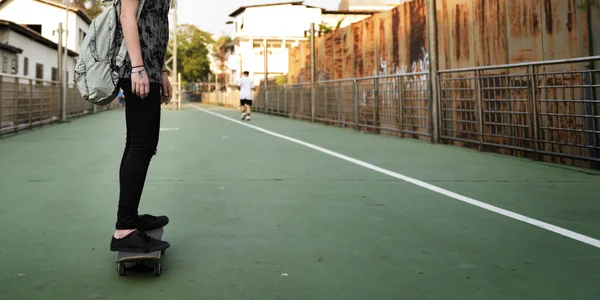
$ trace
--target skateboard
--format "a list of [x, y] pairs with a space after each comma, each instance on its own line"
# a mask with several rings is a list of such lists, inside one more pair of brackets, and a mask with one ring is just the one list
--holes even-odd
[[[162, 256], [165, 253], [166, 249], [162, 249], [164, 250], [146, 253], [136, 253], [120, 251], [117, 254], [116, 261], [118, 274], [124, 277], [128, 270], [136, 269], [138, 267], [146, 267], [148, 262], [152, 262], [153, 271], [155, 276], [160, 276], [162, 272], [162, 267], [159, 261]], [[145, 232], [152, 237], [163, 241], [164, 235], [164, 228], [161, 228]]]

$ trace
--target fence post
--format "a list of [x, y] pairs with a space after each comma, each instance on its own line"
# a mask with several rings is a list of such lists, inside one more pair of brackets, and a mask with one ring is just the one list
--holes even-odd
[[284, 97], [284, 115], [287, 117], [289, 117], [289, 114], [287, 108], [287, 85], [283, 85]]
[[403, 100], [403, 77], [399, 77], [398, 79], [399, 83], [398, 88], [398, 105], [399, 113], [398, 111], [399, 117], [399, 125], [400, 135], [403, 139], [405, 137], [404, 130], [404, 121]]
[[177, 91], [177, 98], [178, 110], [181, 110], [181, 103], [182, 99], [181, 94], [181, 73], [178, 73]]
[[374, 109], [374, 124], [376, 128], [376, 133], [378, 133], [379, 134], [381, 130], [380, 125], [379, 106], [379, 98], [380, 100], [379, 93], [379, 77], [374, 78], [374, 100], [375, 104]]
[[316, 52], [315, 45], [315, 24], [311, 22], [310, 33], [310, 78], [311, 86], [310, 84], [311, 90], [311, 122], [315, 122], [315, 107], [316, 103], [315, 84], [316, 80], [315, 75], [315, 65], [316, 61], [315, 52]]
[[440, 130], [438, 115], [439, 116], [440, 101], [437, 86], [439, 84], [438, 79], [438, 57], [437, 40], [436, 7], [436, 0], [427, 0], [426, 4], [427, 8], [427, 12], [426, 14], [427, 18], [429, 53], [429, 76], [430, 108], [430, 112], [431, 140], [435, 144], [440, 142], [439, 134]]
[[481, 75], [481, 71], [477, 70], [479, 71], [475, 71], [475, 91], [476, 95], [475, 95], [477, 103], [477, 128], [479, 139], [478, 151], [483, 151], [483, 130], [484, 132], [483, 123], [483, 107], [481, 81], [480, 83]]
[[[29, 96], [29, 125], [30, 129], [33, 128], [33, 123], [32, 119], [33, 117], [32, 113], [33, 107], [33, 97], [31, 85], [31, 81], [29, 81], [29, 87], [30, 91]], [[19, 81], [19, 79], [15, 79], [18, 81]]]
[[342, 84], [341, 80], [338, 84], [338, 118], [339, 126], [341, 127], [343, 126], [342, 121], [343, 123], [342, 116]]
[[324, 123], [327, 124], [328, 124], [328, 94], [327, 83], [324, 83]]
[[528, 67], [531, 84], [531, 93], [530, 102], [533, 124], [530, 125], [530, 128], [533, 128], [534, 151], [535, 160], [539, 160], [539, 150], [538, 123], [537, 100], [537, 85], [534, 66], [532, 65]]
[[353, 101], [354, 119], [355, 129], [358, 130], [359, 130], [359, 121], [358, 102], [358, 84], [356, 79], [353, 79], [353, 90], [354, 88], [353, 95]]

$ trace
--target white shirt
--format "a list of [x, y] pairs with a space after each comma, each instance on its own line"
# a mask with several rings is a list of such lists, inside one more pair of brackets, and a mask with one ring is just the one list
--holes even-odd
[[251, 100], [252, 100], [252, 90], [254, 87], [254, 83], [252, 79], [248, 77], [243, 77], [238, 81], [238, 85], [240, 88], [240, 99]]

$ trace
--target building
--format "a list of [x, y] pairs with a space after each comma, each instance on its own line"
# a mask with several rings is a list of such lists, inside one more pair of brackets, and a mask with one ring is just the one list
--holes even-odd
[[[2, 68], [1, 73], [15, 76], [48, 81], [58, 81], [58, 45], [52, 41], [42, 36], [37, 32], [27, 27], [5, 20], [0, 20], [0, 54], [2, 61]], [[76, 62], [77, 54], [73, 51], [69, 50], [69, 58], [67, 61], [68, 70], [73, 70]], [[72, 71], [67, 73], [67, 80], [72, 80]]]
[[[386, 4], [376, 9], [377, 5], [369, 6], [369, 10], [351, 10], [347, 4], [344, 9], [332, 10], [306, 4], [305, 1], [291, 1], [279, 3], [242, 6], [228, 16], [232, 19], [227, 23], [232, 25], [232, 36], [231, 49], [228, 53], [227, 81], [229, 86], [234, 84], [244, 71], [249, 71], [256, 84], [265, 78], [265, 64], [269, 78], [286, 75], [288, 71], [289, 50], [300, 42], [309, 39], [307, 34], [311, 23], [322, 24], [334, 29], [341, 21], [341, 28], [371, 16], [375, 13], [392, 7]], [[267, 46], [267, 58], [265, 63], [265, 41]]]
[[[65, 26], [67, 14], [65, 5], [49, 0], [0, 0], [0, 19], [7, 20], [15, 23], [26, 26], [53, 42], [58, 43], [58, 35], [56, 31], [60, 22]], [[79, 53], [81, 44], [88, 31], [91, 20], [84, 12], [74, 7], [70, 7], [68, 17], [67, 48], [73, 51]]]
[[43, 80], [59, 80], [58, 55], [58, 46], [59, 36], [57, 30], [60, 22], [66, 27], [66, 19], [68, 14], [67, 45], [69, 52], [67, 63], [67, 69], [65, 73], [67, 82], [72, 82], [75, 64], [81, 44], [88, 31], [92, 20], [82, 11], [74, 7], [70, 7], [67, 15], [66, 5], [48, 0], [0, 0], [0, 16], [2, 31], [1, 42], [20, 50], [20, 53], [9, 54], [9, 50], [2, 49], [10, 66], [8, 74]]

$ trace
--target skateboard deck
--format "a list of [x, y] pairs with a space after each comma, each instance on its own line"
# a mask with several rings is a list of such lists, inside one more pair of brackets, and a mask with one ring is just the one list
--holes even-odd
[[[164, 250], [146, 253], [137, 253], [121, 251], [117, 252], [116, 260], [117, 266], [117, 270], [120, 276], [124, 276], [128, 270], [133, 269], [137, 267], [144, 267], [148, 262], [152, 262], [155, 277], [156, 276], [160, 276], [162, 272], [162, 267], [159, 261], [164, 254], [166, 249]], [[164, 228], [161, 228], [145, 232], [148, 234], [148, 235], [156, 239], [163, 240], [164, 236]]]

